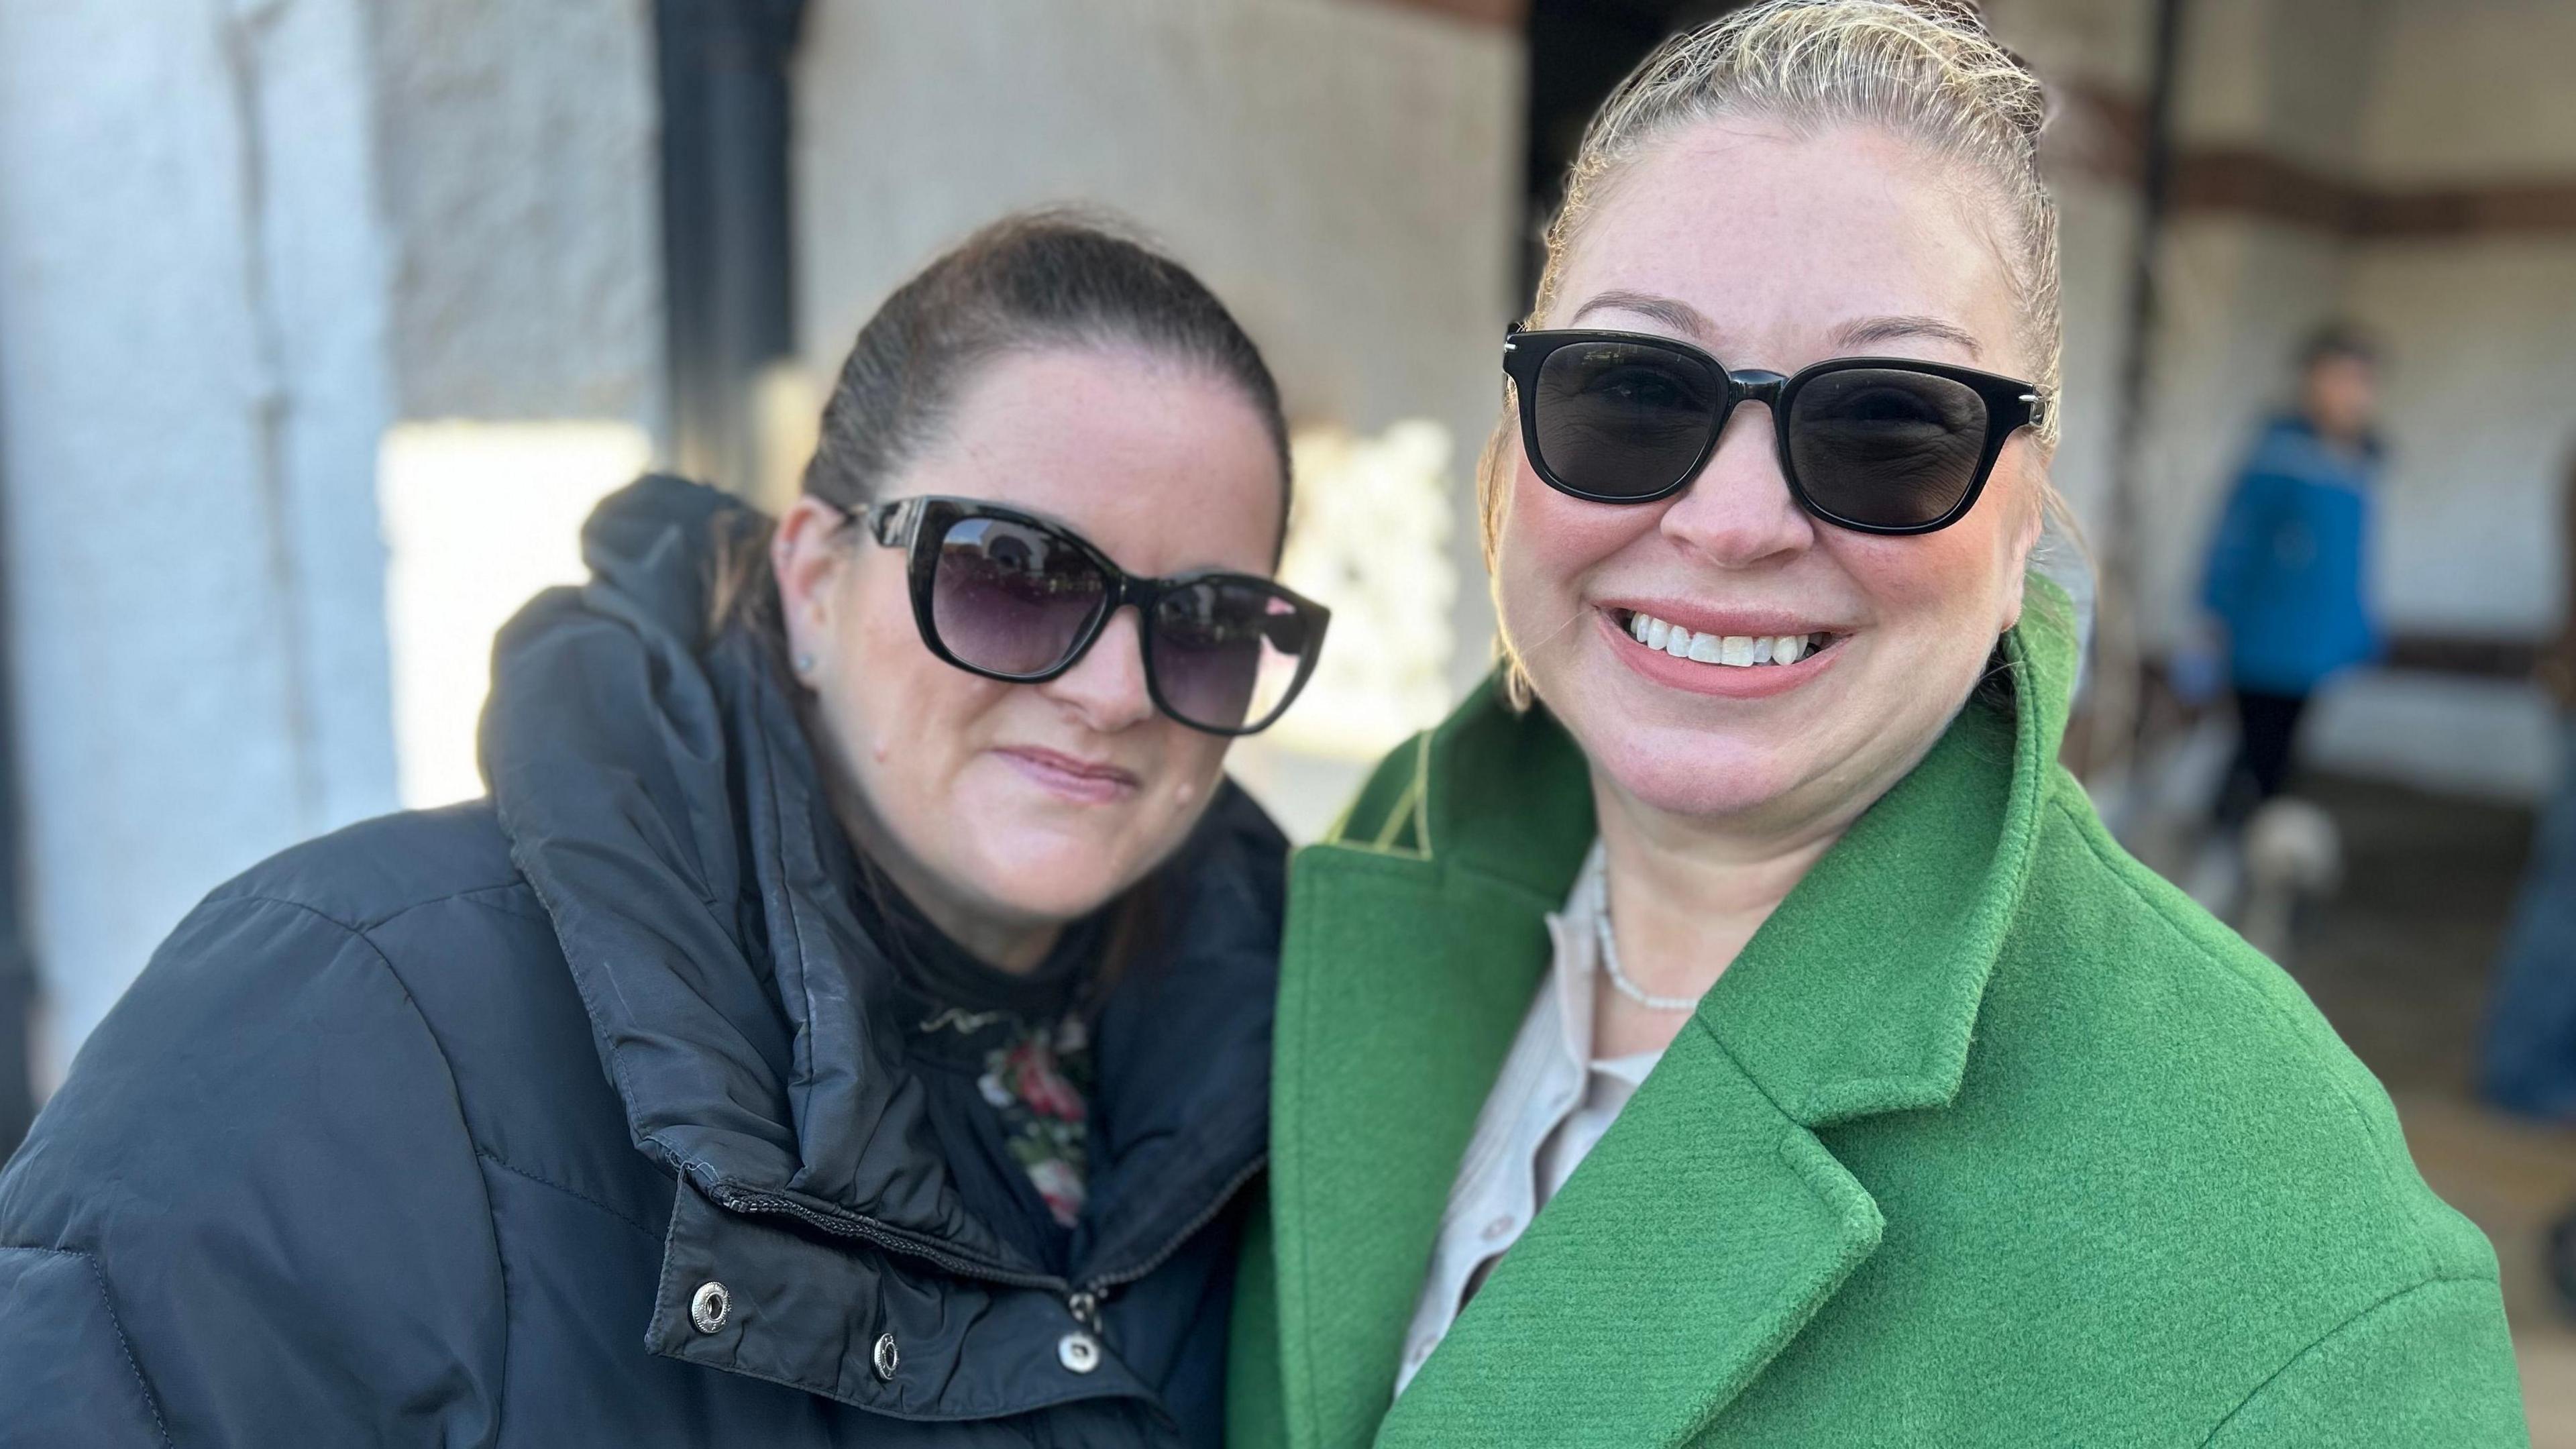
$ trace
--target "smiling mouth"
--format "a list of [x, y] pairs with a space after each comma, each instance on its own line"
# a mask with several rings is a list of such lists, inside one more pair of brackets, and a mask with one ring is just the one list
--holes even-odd
[[1798, 663], [1839, 645], [1848, 635], [1825, 632], [1770, 636], [1741, 636], [1697, 633], [1641, 611], [1615, 611], [1620, 627], [1639, 645], [1677, 658], [1722, 668], [1756, 668]]

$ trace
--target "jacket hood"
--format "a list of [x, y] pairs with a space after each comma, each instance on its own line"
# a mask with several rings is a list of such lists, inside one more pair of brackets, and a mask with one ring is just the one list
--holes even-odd
[[[707, 640], [713, 539], [758, 517], [728, 494], [657, 475], [604, 501], [582, 534], [591, 583], [541, 594], [501, 633], [481, 736], [483, 767], [516, 864], [548, 908], [636, 1143], [722, 1208], [780, 1215], [984, 1279], [1029, 1286], [1062, 1286], [966, 1207], [938, 1149], [921, 1082], [907, 1070], [892, 970], [846, 895], [858, 866], [828, 804], [793, 701], [763, 645], [737, 629]], [[1101, 1009], [1093, 1203], [1073, 1244], [1076, 1277], [1137, 1273], [1257, 1165], [1263, 1146], [1282, 840], [1255, 805], [1229, 784], [1157, 882], [1159, 954], [1123, 980]]]

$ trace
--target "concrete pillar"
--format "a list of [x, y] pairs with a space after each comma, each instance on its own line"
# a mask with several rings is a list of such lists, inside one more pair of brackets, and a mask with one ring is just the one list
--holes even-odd
[[55, 1070], [178, 917], [213, 883], [288, 843], [394, 803], [381, 571], [372, 497], [375, 447], [388, 415], [384, 241], [371, 204], [372, 124], [361, 0], [69, 0], [0, 7], [0, 476], [6, 484], [6, 569], [34, 945], [46, 990]]
[[[283, 846], [401, 804], [475, 794], [470, 742], [491, 628], [534, 588], [578, 572], [571, 532], [588, 503], [648, 461], [665, 412], [650, 0], [60, 0], [0, 6], [0, 480], [33, 945], [49, 1005], [39, 1078], [61, 1067], [179, 916], [212, 886]], [[389, 546], [399, 582], [401, 630], [388, 640]], [[403, 495], [380, 510], [379, 478]]]

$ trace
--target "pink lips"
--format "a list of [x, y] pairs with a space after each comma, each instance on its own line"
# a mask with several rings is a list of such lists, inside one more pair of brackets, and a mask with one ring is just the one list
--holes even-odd
[[1630, 636], [1610, 610], [1595, 610], [1596, 624], [1615, 656], [1639, 674], [1656, 683], [1697, 694], [1736, 699], [1761, 699], [1779, 695], [1807, 684], [1834, 666], [1842, 656], [1840, 641], [1793, 664], [1732, 668], [1675, 658], [1663, 651], [1646, 647]]
[[1142, 783], [1129, 771], [1102, 762], [1088, 761], [1041, 747], [1004, 747], [992, 752], [1036, 785], [1071, 802], [1093, 804], [1115, 803], [1137, 791]]

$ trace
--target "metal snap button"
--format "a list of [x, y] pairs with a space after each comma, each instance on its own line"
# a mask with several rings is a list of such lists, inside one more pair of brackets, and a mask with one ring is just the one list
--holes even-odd
[[696, 1329], [703, 1334], [715, 1334], [725, 1326], [731, 1302], [729, 1292], [721, 1282], [710, 1280], [700, 1285], [693, 1295], [690, 1306], [690, 1318]]
[[874, 1344], [872, 1356], [873, 1368], [880, 1380], [891, 1381], [898, 1371], [900, 1359], [896, 1336], [890, 1332], [881, 1334]]
[[1060, 1364], [1069, 1371], [1078, 1374], [1089, 1374], [1098, 1367], [1101, 1356], [1100, 1343], [1088, 1332], [1077, 1331], [1066, 1334], [1059, 1340], [1058, 1353]]

